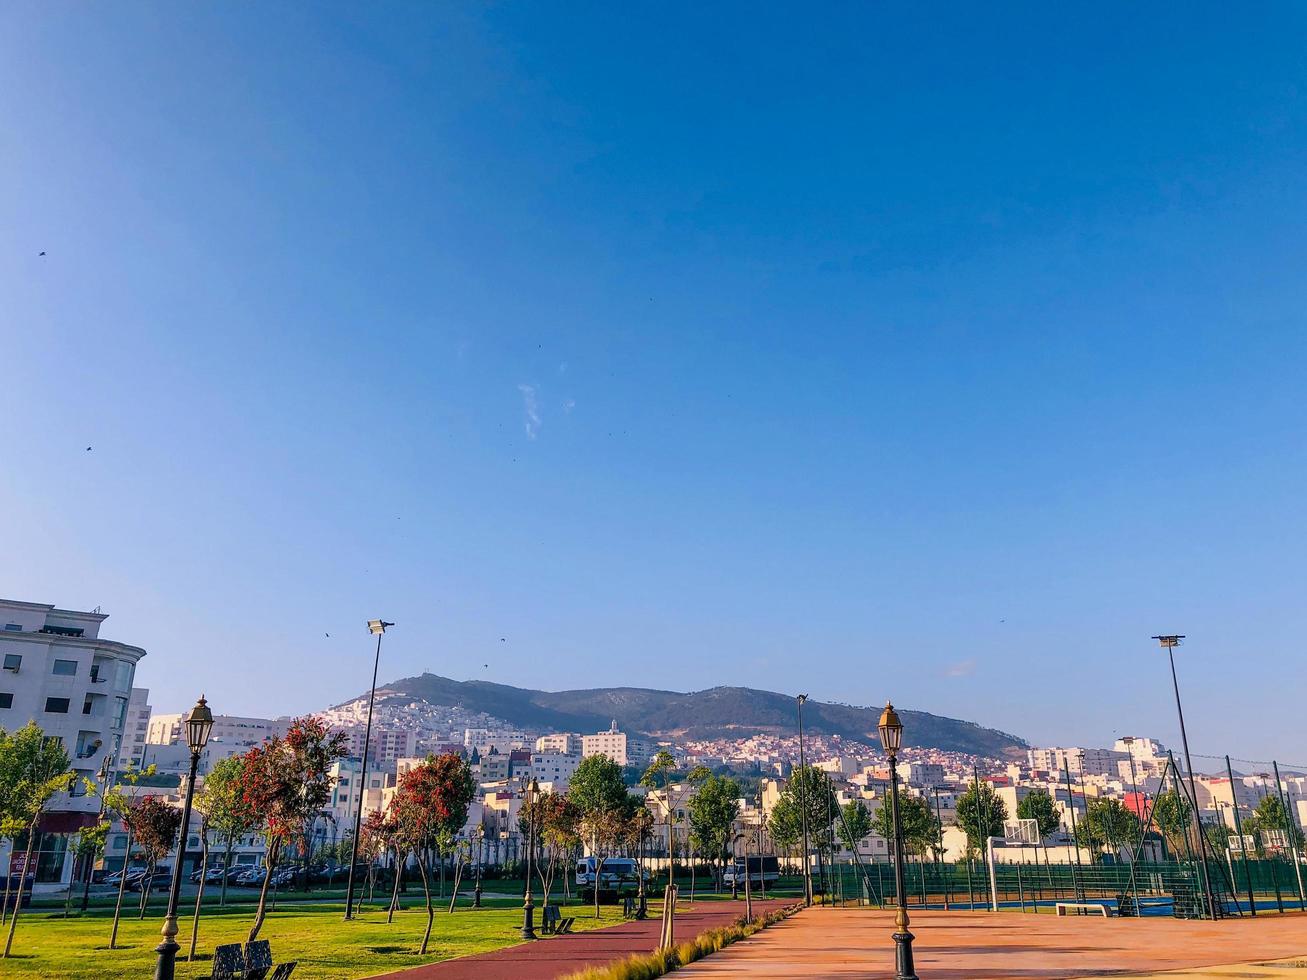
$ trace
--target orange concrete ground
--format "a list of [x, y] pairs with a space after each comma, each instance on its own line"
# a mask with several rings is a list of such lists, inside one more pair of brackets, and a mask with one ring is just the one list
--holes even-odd
[[[1236, 964], [1262, 963], [1294, 957], [1307, 964], [1307, 916], [1292, 913], [1218, 922], [1187, 922], [1168, 918], [1112, 919], [1010, 913], [924, 912], [912, 916], [917, 973], [925, 980], [972, 980], [1080, 978], [1107, 976], [1150, 976], [1158, 972]], [[676, 977], [831, 978], [893, 978], [893, 913], [869, 910], [812, 908], [676, 973]], [[1307, 976], [1307, 968], [1284, 963], [1277, 969], [1190, 972], [1181, 976], [1244, 977]]]

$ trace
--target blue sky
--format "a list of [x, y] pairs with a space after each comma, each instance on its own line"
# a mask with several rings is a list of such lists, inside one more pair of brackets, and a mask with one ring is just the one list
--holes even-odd
[[1293, 4], [1160, 10], [837, 6], [784, 12], [743, 5], [88, 5], [11, 3], [0, 14], [0, 427], [6, 452], [0, 487], [0, 595], [110, 611], [106, 634], [148, 648], [139, 676], [159, 710], [180, 710], [203, 688], [218, 711], [273, 714], [309, 710], [357, 693], [371, 668], [366, 618], [392, 618], [381, 674], [438, 673], [552, 688], [625, 684], [683, 689], [740, 683], [866, 704], [884, 699], [992, 724], [1042, 742], [1103, 744], [1127, 730], [1176, 740], [1166, 667], [1148, 636], [1183, 631], [1182, 675], [1196, 750], [1303, 762], [1304, 439], [1307, 15]]

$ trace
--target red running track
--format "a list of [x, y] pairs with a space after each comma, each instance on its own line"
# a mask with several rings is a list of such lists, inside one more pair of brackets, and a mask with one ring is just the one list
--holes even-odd
[[[393, 980], [551, 980], [588, 967], [599, 966], [635, 953], [651, 952], [657, 944], [661, 929], [661, 915], [655, 915], [643, 921], [630, 921], [596, 930], [522, 943], [490, 952], [431, 964], [379, 976]], [[698, 903], [692, 908], [681, 908], [676, 915], [675, 936], [677, 942], [685, 941], [708, 929], [726, 925], [744, 916], [744, 901], [712, 901]], [[755, 915], [791, 904], [793, 900], [770, 900], [753, 902]]]

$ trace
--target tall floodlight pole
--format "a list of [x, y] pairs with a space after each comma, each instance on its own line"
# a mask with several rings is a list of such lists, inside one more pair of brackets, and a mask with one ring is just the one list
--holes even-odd
[[796, 699], [797, 703], [800, 766], [799, 781], [799, 801], [801, 816], [801, 825], [803, 849], [803, 860], [804, 900], [806, 906], [812, 906], [813, 898], [810, 864], [809, 839], [807, 821], [807, 806], [805, 785], [807, 777], [804, 743], [802, 708], [808, 697], [808, 694], [799, 694]]
[[1200, 818], [1193, 766], [1191, 760], [1178, 683], [1173, 651], [1185, 639], [1185, 635], [1156, 635], [1152, 636], [1168, 653], [1183, 749], [1185, 758], [1193, 810], [1194, 827], [1199, 851], [1201, 882], [1210, 917], [1214, 920], [1217, 916], [1216, 905], [1209, 878], [1207, 863], [1207, 847]]
[[890, 796], [897, 910], [895, 920], [896, 930], [892, 937], [896, 948], [896, 967], [895, 980], [918, 980], [914, 967], [912, 945], [914, 937], [909, 930], [909, 918], [906, 908], [906, 890], [903, 863], [904, 843], [898, 803], [898, 783], [896, 758], [901, 744], [903, 726], [891, 702], [888, 701], [878, 724], [882, 745], [888, 757], [890, 772]]
[[382, 639], [385, 629], [396, 624], [379, 619], [368, 622], [369, 632], [377, 637], [372, 679], [366, 721], [359, 784], [359, 800], [355, 816], [350, 865], [347, 882], [347, 891], [344, 919], [349, 920], [353, 915], [353, 903], [355, 884], [355, 866], [357, 861], [362, 813], [366, 792], [366, 785], [368, 754]]

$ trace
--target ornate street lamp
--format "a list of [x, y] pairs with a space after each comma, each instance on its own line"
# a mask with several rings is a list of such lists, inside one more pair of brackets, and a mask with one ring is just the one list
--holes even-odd
[[396, 624], [379, 619], [368, 622], [369, 633], [377, 637], [373, 676], [367, 713], [360, 774], [358, 778], [359, 800], [355, 816], [354, 827], [351, 850], [351, 860], [347, 878], [347, 891], [344, 919], [349, 920], [353, 915], [353, 902], [355, 887], [355, 869], [357, 861], [363, 807], [366, 795], [366, 785], [368, 753], [382, 638], [386, 629]]
[[177, 913], [184, 856], [193, 801], [198, 762], [207, 742], [213, 726], [213, 715], [202, 695], [189, 714], [184, 725], [188, 744], [191, 754], [189, 774], [166, 914], [162, 931], [163, 940], [156, 950], [158, 957], [156, 965], [155, 980], [174, 980], [176, 954], [180, 948], [175, 938], [178, 932]]
[[913, 936], [908, 929], [909, 919], [905, 904], [905, 881], [903, 865], [904, 848], [898, 802], [898, 784], [896, 759], [901, 743], [903, 726], [891, 702], [888, 701], [879, 721], [879, 733], [883, 747], [888, 757], [891, 778], [890, 791], [897, 912], [895, 920], [896, 928], [893, 938], [896, 945], [896, 969], [895, 980], [918, 980], [914, 969], [912, 949]]
[[524, 800], [527, 811], [527, 845], [525, 897], [523, 911], [524, 915], [521, 933], [522, 938], [528, 940], [536, 939], [533, 920], [534, 912], [532, 885], [532, 867], [534, 852], [534, 834], [536, 818], [535, 807], [539, 792], [538, 781], [534, 776], [524, 794]]

